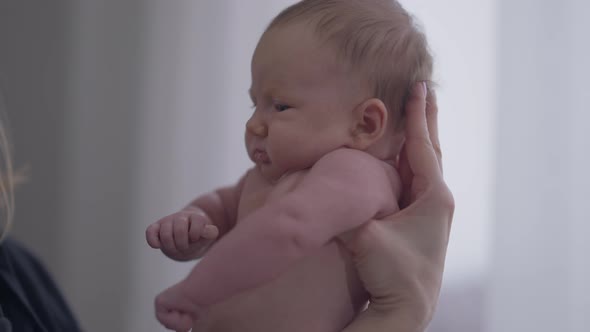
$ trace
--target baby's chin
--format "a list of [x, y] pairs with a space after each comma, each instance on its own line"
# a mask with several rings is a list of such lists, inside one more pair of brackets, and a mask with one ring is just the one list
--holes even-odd
[[259, 171], [262, 176], [268, 181], [272, 183], [275, 183], [281, 180], [283, 177], [289, 173], [289, 171], [281, 168], [277, 167], [271, 163], [256, 163], [256, 167]]

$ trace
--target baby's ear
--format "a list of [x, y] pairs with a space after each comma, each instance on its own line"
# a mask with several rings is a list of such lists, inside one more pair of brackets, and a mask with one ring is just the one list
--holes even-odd
[[382, 137], [385, 133], [388, 121], [388, 115], [387, 108], [381, 100], [376, 98], [372, 98], [365, 101], [359, 105], [353, 110], [354, 124], [352, 131], [353, 139], [353, 143], [352, 148], [361, 150], [365, 150]]

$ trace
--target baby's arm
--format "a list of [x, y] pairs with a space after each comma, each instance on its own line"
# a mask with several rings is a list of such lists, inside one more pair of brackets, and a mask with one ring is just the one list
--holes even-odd
[[149, 245], [154, 248], [159, 249], [169, 258], [179, 261], [186, 261], [202, 257], [213, 241], [227, 233], [235, 223], [240, 195], [245, 176], [236, 185], [225, 187], [203, 195], [197, 198], [181, 210], [165, 217], [150, 225], [146, 230], [146, 238]]
[[211, 221], [219, 230], [219, 235], [222, 236], [228, 232], [235, 224], [237, 216], [238, 205], [245, 176], [235, 185], [221, 188], [217, 190], [198, 197], [187, 205], [183, 210], [188, 210], [195, 209], [203, 211], [207, 215]]
[[183, 282], [188, 287], [184, 288], [192, 302], [201, 306], [207, 306], [226, 299], [241, 291], [263, 285], [277, 277], [295, 262], [322, 246], [339, 234], [352, 229], [373, 218], [388, 215], [397, 211], [397, 199], [400, 190], [399, 179], [394, 169], [386, 166], [383, 162], [363, 152], [347, 149], [340, 149], [325, 156], [315, 164], [299, 185], [292, 191], [257, 210], [243, 220], [221, 241], [216, 244]]

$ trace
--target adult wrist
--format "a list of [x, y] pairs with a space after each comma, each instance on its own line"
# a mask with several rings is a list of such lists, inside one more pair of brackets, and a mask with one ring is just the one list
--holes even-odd
[[402, 308], [369, 308], [358, 315], [354, 321], [345, 329], [341, 332], [380, 332], [384, 331], [399, 332], [424, 332], [430, 320], [431, 316], [428, 312], [419, 306], [409, 306]]

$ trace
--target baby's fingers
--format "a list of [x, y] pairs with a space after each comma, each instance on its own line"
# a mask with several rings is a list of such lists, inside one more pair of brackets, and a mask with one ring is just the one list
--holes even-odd
[[173, 227], [174, 242], [178, 251], [182, 252], [188, 250], [189, 246], [189, 221], [187, 216], [183, 216], [175, 220]]
[[216, 226], [212, 224], [207, 224], [203, 229], [201, 236], [205, 239], [212, 240], [217, 238], [219, 234], [219, 230], [218, 230], [217, 226]]
[[175, 252], [177, 251], [174, 239], [174, 234], [173, 223], [168, 222], [160, 224], [160, 237], [161, 247], [164, 252]]
[[158, 321], [168, 329], [173, 330], [179, 332], [183, 332], [188, 331], [192, 328], [193, 321], [190, 315], [181, 313], [176, 311], [157, 311], [156, 314]]
[[[217, 230], [215, 226], [211, 224], [210, 219], [202, 212], [190, 214], [189, 220], [190, 220], [189, 238], [190, 244], [198, 241], [202, 238], [208, 239], [215, 238], [211, 236], [215, 235], [216, 238], [216, 232]], [[212, 225], [216, 230], [210, 230]]]
[[146, 232], [146, 240], [151, 247], [157, 249], [161, 248], [160, 235], [159, 237], [160, 229], [160, 224], [158, 223], [154, 223], [147, 227]]

